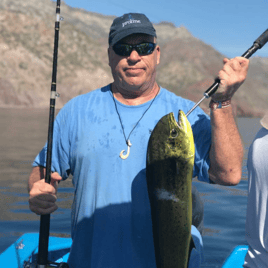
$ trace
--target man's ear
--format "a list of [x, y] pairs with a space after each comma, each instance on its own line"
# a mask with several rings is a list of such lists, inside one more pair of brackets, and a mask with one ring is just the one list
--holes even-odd
[[160, 50], [160, 46], [158, 46], [156, 47], [157, 57], [157, 65], [161, 64], [160, 63], [160, 53], [161, 55]]
[[111, 63], [110, 65], [111, 60], [110, 62], [111, 56], [111, 51], [112, 53], [110, 45], [107, 50], [108, 56], [108, 64], [111, 68]]

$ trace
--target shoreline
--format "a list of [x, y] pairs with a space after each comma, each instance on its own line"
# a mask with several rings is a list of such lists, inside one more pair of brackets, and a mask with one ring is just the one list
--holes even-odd
[[[49, 111], [49, 105], [46, 106], [48, 107], [43, 106], [39, 107], [35, 107], [21, 106], [0, 106], [0, 110], [9, 110], [7, 109], [14, 110], [23, 110], [27, 111], [31, 110], [44, 111]], [[251, 115], [250, 114], [247, 116], [236, 116], [236, 118], [242, 118], [249, 119], [253, 118], [260, 119], [263, 117], [264, 114], [264, 112], [262, 116], [259, 112], [257, 116]], [[55, 109], [57, 112], [63, 107], [55, 107]]]

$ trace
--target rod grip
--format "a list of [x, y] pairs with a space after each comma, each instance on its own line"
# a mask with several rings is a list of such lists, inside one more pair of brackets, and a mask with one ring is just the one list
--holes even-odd
[[[267, 43], [268, 39], [268, 29], [262, 33], [255, 41], [252, 47], [247, 50], [242, 56], [243, 57], [247, 58], [247, 59], [253, 55], [256, 51], [257, 50], [261, 48]], [[211, 86], [205, 91], [204, 95], [207, 99], [208, 98], [214, 94], [216, 92], [218, 87], [220, 83], [220, 80], [217, 78], [212, 86]]]
[[262, 33], [255, 41], [254, 44], [258, 44], [259, 46], [259, 48], [261, 48], [267, 43], [268, 39], [268, 29]]
[[217, 90], [219, 85], [220, 85], [220, 79], [216, 78], [218, 79], [215, 79], [215, 82], [205, 91], [204, 95], [207, 99], [208, 98], [214, 94]]
[[[248, 59], [259, 49], [261, 48], [267, 43], [268, 39], [268, 29], [262, 33], [254, 42], [253, 45], [240, 57], [244, 57]], [[202, 102], [204, 98], [208, 98], [212, 96], [217, 90], [219, 85], [220, 85], [220, 79], [218, 78], [216, 78], [214, 83], [204, 92], [204, 97], [185, 115], [187, 116]]]

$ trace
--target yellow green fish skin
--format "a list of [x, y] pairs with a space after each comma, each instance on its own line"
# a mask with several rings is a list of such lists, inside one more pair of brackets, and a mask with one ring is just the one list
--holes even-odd
[[147, 184], [151, 208], [156, 262], [157, 268], [187, 268], [190, 242], [191, 236], [192, 210], [192, 195], [191, 190], [195, 151], [194, 140], [191, 126], [183, 111], [179, 111], [179, 122], [176, 121], [173, 113], [168, 114], [161, 118], [155, 127], [149, 140], [147, 152], [147, 165], [146, 170]]

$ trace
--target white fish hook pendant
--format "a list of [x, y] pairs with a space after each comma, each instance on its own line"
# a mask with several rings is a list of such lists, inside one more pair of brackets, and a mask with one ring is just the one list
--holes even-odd
[[120, 155], [120, 158], [125, 160], [126, 159], [127, 159], [130, 153], [130, 148], [132, 145], [130, 141], [131, 140], [127, 140], [127, 147], [128, 145], [127, 153], [124, 155], [125, 150], [123, 150], [121, 151], [119, 157]]

